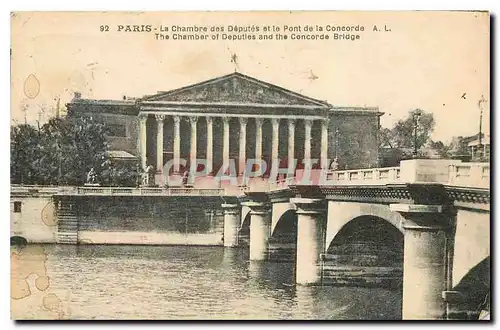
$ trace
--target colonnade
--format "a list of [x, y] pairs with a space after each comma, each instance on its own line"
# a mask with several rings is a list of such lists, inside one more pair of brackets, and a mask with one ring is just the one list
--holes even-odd
[[[246, 159], [254, 156], [256, 160], [262, 159], [262, 147], [265, 137], [263, 137], [262, 126], [265, 120], [270, 120], [272, 125], [272, 166], [279, 166], [279, 125], [281, 120], [286, 120], [288, 125], [288, 168], [292, 170], [295, 166], [294, 162], [295, 134], [296, 123], [297, 119], [303, 119], [305, 136], [304, 137], [304, 160], [311, 160], [311, 142], [312, 138], [311, 131], [314, 119], [303, 117], [286, 118], [268, 117], [255, 117], [255, 155], [246, 155], [247, 134], [247, 123], [250, 118], [244, 117], [239, 117], [239, 154], [238, 174], [242, 175], [245, 168]], [[197, 156], [197, 121], [203, 117], [207, 124], [206, 135], [207, 147], [206, 151], [207, 173], [212, 172], [213, 157], [214, 153], [213, 146], [213, 117], [200, 114], [190, 116], [172, 115], [174, 124], [173, 133], [173, 163], [174, 173], [180, 173], [180, 141], [181, 137], [180, 126], [181, 118], [187, 117], [190, 123], [191, 132], [190, 137], [190, 164], [195, 164]], [[163, 146], [165, 113], [154, 114], [157, 125], [156, 147], [157, 151], [156, 168], [157, 172], [163, 172]], [[147, 165], [147, 127], [146, 122], [149, 114], [141, 113], [139, 117], [139, 144], [141, 164], [144, 169]], [[231, 142], [230, 135], [230, 123], [232, 116], [222, 117], [223, 125], [223, 146], [222, 150], [223, 160], [222, 164], [225, 169], [229, 166], [229, 146]], [[327, 166], [328, 140], [328, 119], [323, 118], [321, 128], [321, 153], [320, 158], [321, 166]]]

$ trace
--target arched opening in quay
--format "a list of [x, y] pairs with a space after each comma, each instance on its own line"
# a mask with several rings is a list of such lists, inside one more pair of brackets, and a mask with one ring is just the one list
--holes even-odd
[[21, 236], [11, 236], [10, 240], [10, 244], [11, 246], [15, 246], [22, 247], [28, 244], [28, 243], [27, 239]]

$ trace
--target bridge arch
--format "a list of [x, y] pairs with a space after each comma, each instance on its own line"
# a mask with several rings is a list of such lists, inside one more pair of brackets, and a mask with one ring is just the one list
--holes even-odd
[[382, 218], [370, 215], [363, 215], [353, 219], [344, 225], [326, 248], [327, 252], [335, 245], [341, 244], [366, 243], [376, 244], [378, 247], [383, 246], [388, 248], [388, 252], [393, 253], [391, 252], [399, 253], [402, 259], [404, 239], [403, 233], [389, 222]]
[[322, 274], [324, 281], [340, 284], [367, 286], [396, 289], [402, 293], [404, 254], [404, 236], [401, 230], [385, 219], [371, 215], [362, 215], [348, 221], [336, 234], [326, 247]]
[[[291, 214], [295, 214], [296, 208], [294, 204], [292, 203], [286, 202], [284, 203], [274, 203], [272, 206], [271, 232], [271, 236], [273, 236], [277, 227], [281, 220], [282, 221], [286, 221]], [[287, 215], [287, 217], [283, 216]]]
[[[240, 230], [244, 227], [246, 226], [249, 227], [250, 217], [250, 208], [247, 206], [242, 206], [241, 213], [240, 226]], [[245, 222], [246, 221], [248, 222]]]
[[240, 228], [238, 232], [239, 245], [244, 246], [249, 246], [250, 232], [250, 220], [251, 216], [250, 212], [250, 208], [244, 206], [242, 209], [241, 216], [241, 223]]
[[403, 233], [403, 228], [402, 226], [404, 218], [399, 213], [391, 211], [387, 205], [375, 204], [344, 202], [328, 202], [328, 212], [325, 248], [327, 249], [344, 226], [356, 219], [363, 217], [380, 219], [390, 224]]
[[276, 238], [287, 236], [291, 237], [291, 236], [295, 237], [296, 242], [297, 230], [297, 215], [295, 209], [289, 209], [284, 212], [277, 221], [275, 226], [272, 230], [271, 237]]
[[451, 309], [458, 315], [454, 315], [454, 319], [473, 319], [477, 320], [481, 311], [486, 310], [490, 313], [490, 293], [491, 295], [490, 284], [491, 281], [490, 276], [490, 256], [487, 256], [468, 271], [461, 279], [457, 285], [454, 285], [452, 291], [459, 292], [460, 299], [451, 302]]
[[295, 208], [283, 206], [279, 211], [280, 212], [273, 213], [273, 220], [268, 244], [269, 258], [270, 261], [285, 262], [292, 262], [296, 259], [297, 241], [297, 220], [298, 220]]

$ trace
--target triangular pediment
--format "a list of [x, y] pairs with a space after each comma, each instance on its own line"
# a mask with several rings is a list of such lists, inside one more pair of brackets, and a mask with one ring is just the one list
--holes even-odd
[[144, 97], [142, 101], [163, 102], [175, 102], [198, 103], [256, 104], [280, 105], [294, 106], [292, 105], [303, 106], [328, 107], [328, 103], [308, 97], [266, 82], [236, 72], [231, 74], [167, 92], [163, 92], [153, 95]]

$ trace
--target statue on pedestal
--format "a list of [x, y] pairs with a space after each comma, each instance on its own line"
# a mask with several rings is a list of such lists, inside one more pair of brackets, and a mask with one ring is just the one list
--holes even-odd
[[154, 175], [155, 171], [153, 166], [152, 165], [148, 165], [144, 170], [144, 172], [142, 178], [142, 185], [145, 186], [150, 186], [154, 185]]
[[95, 168], [91, 168], [89, 172], [87, 174], [86, 185], [97, 185], [97, 175], [94, 169]]
[[338, 160], [339, 159], [335, 158], [334, 159], [331, 163], [329, 169], [332, 171], [337, 171], [339, 167]]

